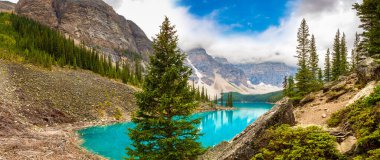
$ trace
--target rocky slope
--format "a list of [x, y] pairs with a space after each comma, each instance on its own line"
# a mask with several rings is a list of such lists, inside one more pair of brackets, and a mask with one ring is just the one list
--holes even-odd
[[282, 63], [272, 63], [250, 64], [232, 64], [225, 58], [210, 56], [204, 48], [196, 48], [186, 52], [188, 56], [187, 63], [193, 70], [193, 74], [191, 78], [198, 86], [205, 86], [210, 93], [217, 94], [223, 90], [225, 92], [238, 92], [244, 94], [260, 94], [272, 92], [280, 90], [284, 76], [294, 75], [296, 68], [290, 67]]
[[151, 42], [146, 36], [144, 32], [134, 23], [117, 14], [113, 9], [113, 8], [101, 0], [21, 0], [17, 3], [16, 10], [17, 14], [23, 15], [29, 17], [53, 28], [58, 29], [76, 40], [85, 42], [86, 45], [102, 50], [104, 53], [112, 55], [116, 59], [126, 51], [137, 53], [145, 60], [147, 60], [150, 52], [152, 51]]
[[99, 157], [90, 154], [79, 147], [80, 142], [77, 138], [75, 130], [90, 125], [113, 122], [120, 120], [129, 120], [130, 116], [137, 108], [135, 104], [133, 93], [137, 90], [132, 87], [126, 85], [100, 76], [89, 71], [77, 70], [73, 70], [65, 68], [53, 68], [51, 71], [34, 66], [16, 63], [0, 60], [0, 154], [0, 159], [99, 159]]
[[13, 12], [15, 8], [16, 4], [15, 4], [11, 2], [5, 1], [0, 1], [0, 12]]
[[[368, 97], [373, 92], [375, 87], [379, 85], [380, 64], [370, 57], [361, 62], [358, 68], [359, 74], [353, 73], [349, 75], [340, 77], [337, 81], [328, 83], [319, 91], [311, 93], [303, 98], [300, 102], [295, 104], [294, 109], [292, 104], [285, 99], [279, 102], [277, 106], [258, 119], [240, 134], [234, 137], [231, 141], [222, 143], [207, 151], [200, 159], [215, 159], [228, 160], [233, 159], [246, 160], [250, 159], [258, 152], [256, 148], [262, 143], [263, 131], [269, 127], [285, 123], [300, 127], [317, 126], [322, 127], [324, 130], [337, 138], [336, 147], [342, 154], [350, 154], [354, 150], [358, 150], [357, 145], [358, 140], [355, 134], [350, 130], [351, 124], [347, 123], [332, 129], [328, 125], [328, 119], [334, 114], [348, 107], [364, 97]], [[359, 73], [365, 70], [365, 73]]]
[[230, 142], [223, 142], [208, 151], [202, 156], [198, 158], [206, 160], [211, 159], [223, 160], [227, 159], [230, 160], [234, 159], [239, 160], [246, 160], [250, 159], [255, 154], [255, 150], [253, 149], [254, 145], [251, 143], [260, 143], [260, 138], [262, 137], [265, 130], [272, 126], [280, 124], [284, 124], [295, 125], [295, 119], [293, 113], [293, 107], [291, 103], [290, 103], [288, 99], [283, 99], [279, 104], [275, 106], [269, 111], [263, 115], [258, 118], [255, 122], [250, 125], [242, 132], [238, 135], [233, 138]]

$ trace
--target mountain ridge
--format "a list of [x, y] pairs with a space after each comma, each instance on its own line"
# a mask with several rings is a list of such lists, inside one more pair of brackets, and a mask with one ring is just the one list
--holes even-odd
[[[203, 48], [195, 48], [184, 52], [188, 55], [186, 62], [193, 70], [193, 74], [190, 78], [197, 86], [204, 87], [214, 95], [222, 92], [236, 92], [247, 95], [248, 94], [263, 94], [281, 90], [284, 76], [294, 75], [296, 71], [296, 68], [288, 66], [284, 63], [276, 62], [265, 62], [257, 64], [246, 63], [242, 64], [233, 64], [223, 57], [213, 57]], [[265, 76], [272, 76], [272, 78], [265, 78]]]
[[147, 62], [152, 49], [151, 42], [147, 37], [140, 27], [139, 27], [133, 22], [116, 13], [113, 8], [103, 1], [101, 0], [67, 0], [63, 1], [57, 0], [20, 0], [17, 4], [15, 10], [17, 14], [29, 17], [41, 23], [61, 31], [72, 38], [84, 43], [88, 46], [100, 50], [107, 55], [111, 55], [114, 60], [118, 60], [121, 57], [129, 59], [123, 55], [125, 51], [137, 53]]

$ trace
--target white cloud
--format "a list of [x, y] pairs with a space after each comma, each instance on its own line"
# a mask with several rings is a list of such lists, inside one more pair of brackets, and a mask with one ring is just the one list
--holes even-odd
[[320, 57], [320, 64], [322, 65], [326, 49], [332, 45], [334, 36], [338, 28], [345, 32], [348, 40], [349, 46], [351, 46], [355, 32], [360, 31], [357, 26], [359, 25], [359, 21], [351, 5], [358, 0], [296, 0], [289, 4], [290, 10], [288, 16], [283, 18], [279, 26], [272, 26], [262, 33], [250, 34], [222, 34], [230, 26], [223, 26], [219, 24], [214, 20], [212, 15], [201, 18], [192, 16], [189, 12], [188, 8], [176, 5], [177, 0], [124, 0], [122, 5], [117, 11], [128, 19], [132, 20], [138, 24], [146, 33], [150, 38], [159, 32], [159, 27], [165, 15], [176, 25], [180, 40], [180, 45], [184, 50], [196, 47], [204, 47], [211, 55], [227, 57], [231, 61], [236, 63], [243, 62], [279, 61], [294, 65], [296, 61], [295, 57], [296, 35], [301, 19], [305, 18], [309, 24], [310, 32], [315, 34]]
[[11, 2], [16, 3], [19, 1], [17, 0], [0, 0], [1, 1], [7, 1]]
[[[211, 55], [226, 57], [230, 61], [235, 63], [248, 62], [281, 61], [295, 66], [296, 61], [295, 57], [296, 35], [301, 19], [305, 18], [309, 25], [311, 33], [315, 35], [317, 43], [318, 52], [320, 56], [320, 65], [322, 65], [327, 48], [332, 46], [334, 36], [338, 28], [342, 31], [346, 33], [349, 48], [351, 48], [353, 41], [355, 32], [361, 32], [358, 28], [359, 22], [355, 12], [352, 8], [352, 4], [362, 0], [292, 0], [288, 5], [289, 9], [288, 16], [283, 18], [279, 26], [272, 26], [262, 33], [250, 34], [223, 34], [223, 32], [233, 26], [224, 26], [219, 24], [213, 19], [218, 12], [214, 12], [206, 17], [201, 18], [190, 15], [188, 8], [176, 5], [177, 0], [104, 0], [116, 9], [118, 13], [133, 21], [141, 27], [150, 38], [159, 32], [159, 27], [163, 20], [164, 16], [168, 16], [172, 23], [176, 25], [180, 41], [180, 47], [186, 50], [196, 47], [204, 47]], [[10, 0], [14, 3], [18, 0]]]

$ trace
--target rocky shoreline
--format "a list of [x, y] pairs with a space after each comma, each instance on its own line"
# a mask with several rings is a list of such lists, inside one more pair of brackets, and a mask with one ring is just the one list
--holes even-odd
[[271, 126], [278, 124], [290, 124], [295, 125], [295, 119], [293, 113], [293, 107], [288, 99], [283, 99], [275, 106], [269, 111], [263, 115], [258, 118], [255, 122], [250, 125], [242, 132], [236, 136], [229, 142], [223, 142], [216, 146], [210, 149], [203, 155], [198, 158], [203, 160], [214, 159], [232, 159], [241, 160], [250, 159], [255, 152], [253, 148], [254, 143], [260, 143], [260, 138], [263, 134], [265, 130]]

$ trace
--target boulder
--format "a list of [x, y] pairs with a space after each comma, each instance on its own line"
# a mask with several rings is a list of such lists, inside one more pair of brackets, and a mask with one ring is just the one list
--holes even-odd
[[257, 152], [254, 148], [260, 144], [260, 140], [263, 135], [265, 130], [272, 126], [280, 124], [287, 124], [292, 125], [296, 124], [295, 119], [293, 112], [293, 107], [288, 98], [284, 98], [279, 104], [275, 106], [269, 111], [260, 117], [253, 123], [246, 128], [243, 132], [236, 136], [228, 143], [222, 143], [218, 145], [211, 149], [198, 159], [205, 159], [232, 160], [248, 160], [252, 158]]

